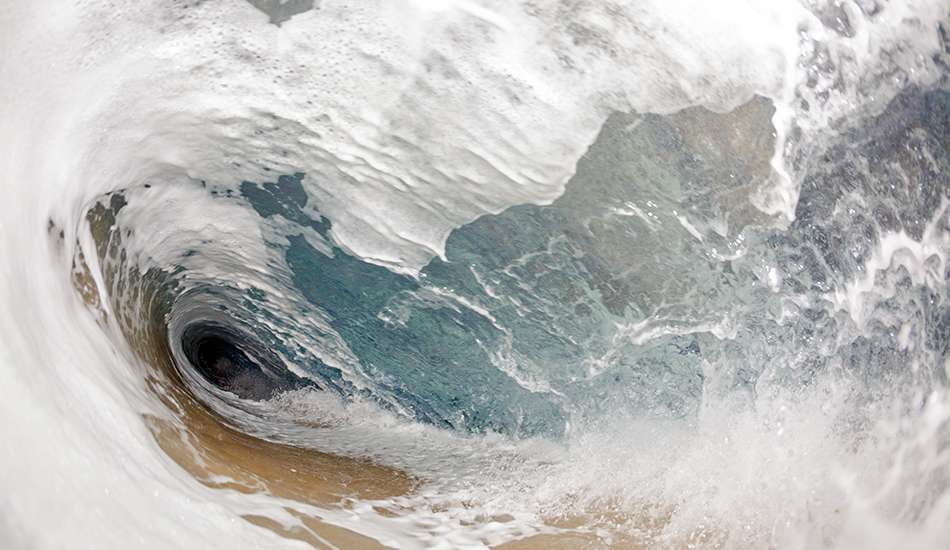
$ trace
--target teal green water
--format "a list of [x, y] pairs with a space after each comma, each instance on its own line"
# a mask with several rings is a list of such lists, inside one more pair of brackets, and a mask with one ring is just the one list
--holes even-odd
[[[311, 305], [325, 312], [376, 388], [362, 391], [396, 404], [415, 418], [464, 431], [560, 436], [573, 424], [615, 415], [644, 415], [690, 419], [702, 405], [705, 394], [753, 396], [773, 386], [804, 388], [822, 372], [856, 372], [868, 379], [868, 400], [885, 384], [898, 380], [918, 389], [944, 384], [950, 314], [943, 302], [944, 287], [915, 283], [907, 268], [896, 265], [877, 274], [885, 293], [868, 299], [877, 303], [868, 319], [857, 321], [830, 298], [856, 282], [872, 265], [883, 235], [901, 230], [922, 240], [924, 223], [946, 224], [940, 208], [948, 192], [948, 94], [939, 91], [901, 95], [887, 112], [840, 136], [808, 168], [794, 224], [784, 229], [735, 196], [754, 178], [748, 153], [719, 144], [717, 157], [703, 156], [702, 143], [689, 142], [683, 125], [707, 124], [695, 131], [718, 135], [710, 122], [615, 114], [581, 163], [564, 196], [549, 206], [525, 205], [484, 217], [452, 233], [443, 260], [436, 258], [414, 279], [359, 260], [336, 248], [329, 254], [316, 248], [302, 235], [289, 235], [284, 255], [295, 286]], [[326, 237], [333, 231], [329, 220], [308, 218], [301, 173], [269, 183], [243, 183], [241, 193], [264, 219], [279, 216]], [[923, 323], [916, 348], [897, 341], [902, 325], [911, 321]], [[894, 165], [915, 177], [892, 187]], [[924, 371], [905, 372], [913, 357], [926, 358]], [[928, 150], [914, 157], [899, 142]]]

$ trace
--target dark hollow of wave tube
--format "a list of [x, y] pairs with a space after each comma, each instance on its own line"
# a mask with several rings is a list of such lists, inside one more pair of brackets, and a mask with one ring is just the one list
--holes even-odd
[[314, 384], [287, 370], [275, 355], [236, 331], [217, 324], [193, 324], [183, 331], [181, 343], [186, 356], [191, 364], [202, 377], [210, 383], [243, 399], [266, 400], [284, 392], [302, 388]]

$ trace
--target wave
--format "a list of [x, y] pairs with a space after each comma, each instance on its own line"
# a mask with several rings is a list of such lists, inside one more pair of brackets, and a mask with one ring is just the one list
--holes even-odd
[[255, 547], [378, 548], [690, 547], [749, 548], [945, 547], [950, 537], [947, 263], [950, 250], [950, 18], [943, 2], [575, 2], [562, 3], [177, 1], [67, 3], [48, 0], [10, 8], [4, 16], [0, 71], [0, 162], [3, 184], [0, 296], [0, 422], [6, 450], [0, 458], [0, 539], [8, 547]]

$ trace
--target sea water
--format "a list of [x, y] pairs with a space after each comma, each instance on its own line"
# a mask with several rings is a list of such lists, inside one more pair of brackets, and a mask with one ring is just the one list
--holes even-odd
[[950, 249], [950, 7], [944, 1], [588, 2], [206, 0], [118, 2], [43, 0], [7, 6], [0, 18], [0, 230], [0, 427], [0, 543], [9, 548], [291, 548], [943, 548], [950, 544], [950, 310], [947, 305]]

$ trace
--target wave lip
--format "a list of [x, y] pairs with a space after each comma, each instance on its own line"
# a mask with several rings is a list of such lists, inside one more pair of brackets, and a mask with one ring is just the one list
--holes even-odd
[[[852, 545], [874, 524], [882, 546], [903, 535], [937, 549], [947, 542], [947, 180], [946, 6], [941, 2], [754, 5], [750, 2], [652, 4], [448, 5], [325, 2], [276, 25], [243, 2], [48, 2], [11, 7], [2, 20], [0, 79], [0, 265], [0, 426], [7, 444], [0, 458], [0, 539], [22, 547], [275, 546], [296, 538], [320, 547], [385, 544], [405, 548], [518, 545], [540, 541], [796, 548]], [[761, 139], [748, 167], [733, 139]], [[721, 119], [691, 106], [733, 111]]]

